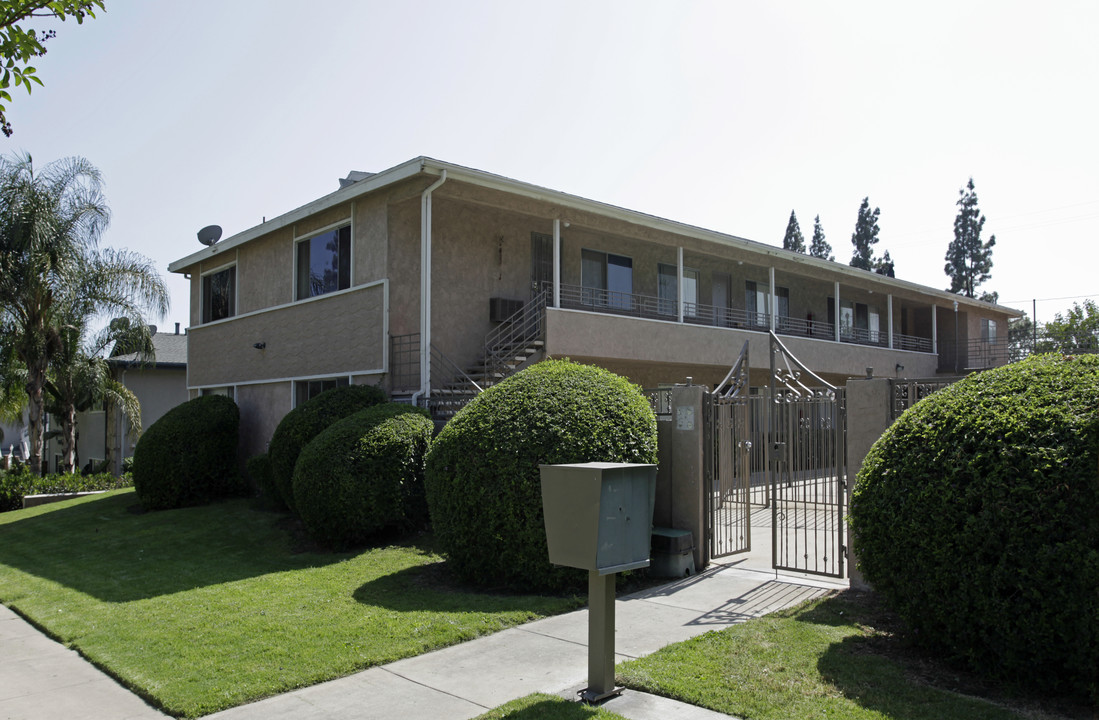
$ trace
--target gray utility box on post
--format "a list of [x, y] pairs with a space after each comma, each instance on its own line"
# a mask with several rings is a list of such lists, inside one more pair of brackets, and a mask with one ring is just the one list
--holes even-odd
[[648, 464], [596, 463], [540, 466], [544, 517], [550, 563], [588, 570], [589, 588], [588, 687], [579, 694], [585, 701], [595, 703], [622, 691], [614, 686], [615, 573], [649, 566], [657, 466]]
[[648, 464], [596, 463], [540, 466], [543, 505], [550, 563], [593, 571], [603, 575], [649, 566], [650, 549], [657, 466]]

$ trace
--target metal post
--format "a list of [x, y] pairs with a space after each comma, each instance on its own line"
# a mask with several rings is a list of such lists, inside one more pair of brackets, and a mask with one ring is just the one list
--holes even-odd
[[954, 317], [955, 350], [954, 351], [955, 358], [954, 369], [955, 374], [959, 373], [958, 364], [959, 356], [958, 339], [959, 335], [958, 330], [958, 301], [953, 301]]
[[599, 570], [589, 570], [588, 687], [581, 692], [582, 699], [593, 704], [622, 691], [615, 687], [614, 659], [615, 603], [615, 573], [600, 575]]
[[1037, 353], [1037, 339], [1036, 335], [1037, 329], [1036, 304], [1036, 299], [1032, 299], [1032, 343], [1031, 354]]

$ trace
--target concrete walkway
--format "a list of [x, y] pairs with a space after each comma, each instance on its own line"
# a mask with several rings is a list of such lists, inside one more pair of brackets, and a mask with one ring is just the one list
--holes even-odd
[[[362, 720], [400, 717], [405, 720], [463, 720], [534, 691], [572, 696], [587, 683], [587, 610], [536, 621], [482, 638], [207, 716], [212, 720]], [[777, 577], [773, 572], [750, 569], [753, 564], [742, 560], [730, 565], [714, 565], [702, 574], [618, 599], [616, 606], [616, 654], [619, 661], [650, 654], [665, 645], [786, 607], [847, 585], [802, 578]], [[47, 638], [8, 609], [0, 605], [0, 720], [58, 720], [65, 718], [124, 720], [165, 717], [63, 646]], [[724, 715], [629, 690], [603, 706], [633, 720], [706, 720]]]

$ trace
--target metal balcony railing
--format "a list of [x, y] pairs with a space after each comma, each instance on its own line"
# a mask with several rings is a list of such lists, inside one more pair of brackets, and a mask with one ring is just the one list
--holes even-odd
[[[560, 294], [561, 308], [668, 321], [678, 321], [678, 301], [644, 295], [562, 284]], [[770, 330], [770, 313], [721, 307], [698, 303], [684, 303], [683, 323], [766, 332]], [[776, 334], [826, 340], [835, 340], [835, 324], [825, 321], [778, 316], [776, 320]], [[840, 342], [888, 348], [888, 333], [884, 331], [845, 327], [841, 329]], [[931, 353], [933, 347], [931, 339], [894, 333], [894, 349]]]

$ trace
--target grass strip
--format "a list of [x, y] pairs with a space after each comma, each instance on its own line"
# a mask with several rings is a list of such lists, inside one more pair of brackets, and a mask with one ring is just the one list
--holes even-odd
[[898, 648], [899, 640], [881, 628], [886, 624], [874, 599], [850, 593], [820, 599], [719, 631], [713, 631], [664, 648], [650, 656], [619, 664], [615, 673], [620, 684], [748, 720], [783, 720], [817, 718], [864, 720], [998, 720], [1045, 715], [1017, 712], [1000, 704], [958, 693], [941, 683], [931, 685], [915, 673]]
[[595, 706], [588, 705], [556, 696], [537, 693], [507, 703], [479, 716], [473, 720], [625, 720], [623, 716]]
[[154, 513], [134, 513], [137, 501], [131, 489], [0, 515], [0, 600], [170, 714], [195, 717], [463, 641], [582, 605], [582, 599], [489, 594], [457, 586], [450, 578], [426, 535], [413, 542], [341, 554], [295, 551], [295, 536], [286, 529], [286, 516], [257, 510], [246, 500]]

